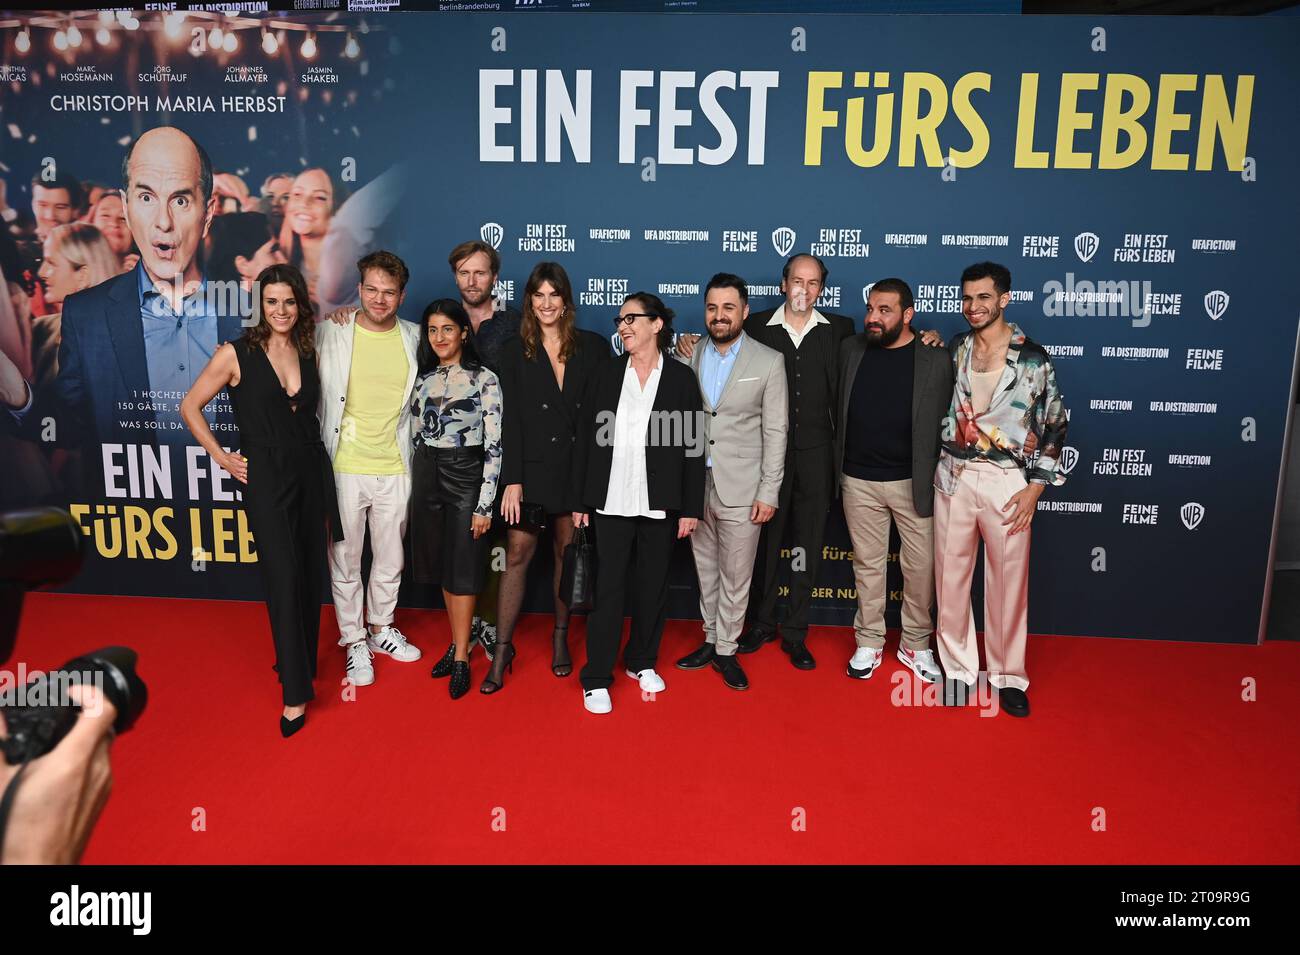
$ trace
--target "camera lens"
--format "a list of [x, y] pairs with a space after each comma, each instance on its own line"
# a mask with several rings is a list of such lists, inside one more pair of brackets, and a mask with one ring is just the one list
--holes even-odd
[[104, 693], [116, 708], [116, 716], [113, 729], [119, 734], [131, 728], [145, 707], [147, 700], [147, 688], [135, 670], [138, 657], [134, 650], [120, 646], [111, 646], [85, 654], [70, 661], [62, 667], [61, 671], [101, 673]]

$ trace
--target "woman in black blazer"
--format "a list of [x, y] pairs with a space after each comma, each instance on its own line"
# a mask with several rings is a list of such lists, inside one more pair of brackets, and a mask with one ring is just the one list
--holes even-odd
[[637, 680], [643, 692], [658, 693], [666, 688], [655, 667], [666, 614], [669, 566], [674, 540], [690, 536], [703, 512], [706, 455], [702, 398], [694, 372], [670, 356], [673, 312], [655, 295], [641, 291], [626, 298], [615, 324], [626, 354], [598, 370], [591, 397], [584, 409], [574, 470], [578, 508], [572, 517], [576, 526], [593, 523], [599, 562], [594, 605], [587, 624], [588, 661], [581, 674], [586, 710], [606, 714], [612, 707], [608, 692], [621, 639], [625, 597], [630, 572], [633, 578], [631, 634], [624, 655], [627, 675]]
[[555, 614], [552, 670], [557, 677], [570, 676], [572, 667], [567, 641], [569, 608], [558, 596], [563, 550], [573, 535], [572, 511], [578, 506], [572, 498], [571, 468], [580, 416], [598, 368], [612, 357], [609, 343], [599, 334], [575, 328], [576, 313], [570, 280], [561, 265], [545, 261], [534, 268], [525, 285], [519, 337], [510, 339], [502, 348], [500, 366], [505, 416], [501, 512], [510, 527], [507, 537], [507, 562], [498, 597], [498, 649], [491, 672], [480, 688], [485, 694], [501, 689], [504, 670], [514, 655], [512, 640], [524, 596], [528, 567], [535, 553], [543, 523], [553, 528]]

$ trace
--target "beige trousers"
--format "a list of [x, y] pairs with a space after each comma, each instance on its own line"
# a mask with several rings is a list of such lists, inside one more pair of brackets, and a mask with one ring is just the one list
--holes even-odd
[[986, 462], [967, 463], [952, 496], [935, 489], [935, 564], [938, 594], [938, 651], [947, 677], [974, 685], [980, 669], [976, 631], [971, 604], [972, 577], [981, 538], [985, 547], [984, 614], [985, 653], [990, 684], [997, 688], [1012, 687], [1024, 690], [1030, 685], [1025, 672], [1027, 633], [1027, 592], [1030, 546], [1030, 530], [1009, 537], [1003, 509], [1010, 497], [1027, 485], [1020, 469], [1003, 469]]
[[904, 581], [904, 594], [902, 608], [902, 646], [915, 651], [929, 649], [932, 628], [931, 617], [934, 602], [933, 519], [920, 517], [915, 511], [911, 479], [886, 482], [867, 481], [841, 474], [843, 508], [853, 547], [853, 561], [858, 607], [854, 623], [857, 647], [881, 649], [885, 641], [886, 574], [891, 516], [900, 536], [900, 560]]
[[752, 506], [727, 506], [720, 501], [714, 485], [713, 471], [709, 468], [706, 479], [704, 514], [690, 539], [699, 583], [701, 613], [706, 642], [716, 645], [716, 652], [721, 656], [735, 655], [745, 618], [755, 561], [762, 525], [750, 522]]

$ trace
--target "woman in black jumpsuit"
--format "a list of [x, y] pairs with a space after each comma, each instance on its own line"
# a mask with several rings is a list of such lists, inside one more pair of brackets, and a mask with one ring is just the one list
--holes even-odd
[[[320, 387], [315, 360], [313, 313], [301, 273], [291, 266], [279, 265], [263, 270], [254, 287], [260, 290], [256, 323], [237, 341], [221, 346], [182, 403], [181, 413], [200, 444], [244, 486], [243, 500], [257, 547], [276, 654], [276, 666], [283, 691], [282, 735], [288, 737], [305, 723], [305, 705], [314, 695], [320, 613], [330, 531], [340, 534], [331, 464], [321, 441], [317, 415]], [[240, 434], [240, 453], [229, 453], [219, 446], [200, 410], [223, 388], [228, 388]]]

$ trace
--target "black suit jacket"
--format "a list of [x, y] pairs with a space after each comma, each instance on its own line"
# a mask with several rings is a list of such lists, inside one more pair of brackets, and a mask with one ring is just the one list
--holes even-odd
[[[790, 434], [788, 453], [825, 446], [833, 441], [838, 387], [838, 358], [840, 343], [854, 334], [856, 325], [849, 317], [835, 313], [819, 312], [829, 321], [829, 326], [819, 326], [809, 331], [799, 349], [795, 348], [788, 333], [780, 325], [768, 326], [775, 312], [774, 308], [750, 314], [744, 325], [745, 332], [762, 343], [781, 352], [786, 361], [787, 378], [789, 390]], [[796, 354], [812, 357], [825, 354], [826, 360], [821, 370], [824, 380], [825, 408], [808, 408], [814, 402], [807, 396], [799, 394], [801, 382], [795, 366]], [[806, 410], [825, 411], [825, 420], [809, 419]], [[799, 416], [800, 427], [796, 428], [796, 408], [804, 410]]]
[[[680, 512], [680, 517], [702, 517], [705, 477], [703, 406], [698, 380], [690, 367], [664, 354], [663, 367], [653, 407], [655, 413], [676, 413], [685, 426], [675, 433], [692, 437], [693, 441], [655, 442], [651, 435], [662, 436], [668, 429], [657, 429], [653, 417], [646, 435], [646, 460], [649, 508]], [[605, 505], [612, 464], [613, 422], [630, 356], [626, 354], [603, 364], [597, 371], [591, 400], [586, 402], [581, 420], [574, 469], [575, 499], [580, 502], [579, 511], [593, 511]]]
[[574, 460], [580, 415], [589, 399], [600, 367], [611, 360], [612, 352], [607, 338], [593, 332], [578, 329], [576, 351], [565, 364], [563, 389], [559, 388], [547, 354], [539, 346], [537, 355], [531, 360], [525, 356], [523, 342], [517, 336], [506, 341], [500, 352], [500, 378], [503, 394], [503, 458], [500, 485], [522, 484], [525, 503], [541, 505], [549, 514], [574, 510], [582, 503], [572, 497], [573, 485], [570, 473]]
[[[24, 419], [23, 433], [39, 432], [40, 421], [49, 415], [58, 422], [58, 446], [79, 447], [105, 442], [156, 444], [156, 433], [146, 428], [123, 428], [120, 422], [146, 418], [150, 413], [120, 409], [139, 402], [150, 386], [140, 307], [137, 270], [133, 269], [67, 298], [62, 312], [58, 375], [38, 393], [34, 407]], [[218, 316], [217, 345], [237, 339], [243, 331], [238, 315]], [[223, 427], [216, 436], [221, 443], [233, 447], [236, 433]], [[219, 423], [233, 423], [233, 413], [224, 409], [216, 416]], [[203, 368], [190, 369], [195, 379]]]
[[[913, 387], [910, 398], [912, 417], [912, 484], [914, 505], [919, 516], [928, 517], [933, 515], [934, 477], [940, 451], [942, 422], [948, 411], [954, 387], [953, 362], [947, 349], [927, 346], [921, 343], [918, 336], [915, 348]], [[853, 387], [866, 346], [866, 333], [860, 333], [842, 342], [840, 354], [835, 457], [837, 477], [842, 472], [846, 443], [848, 409]]]

